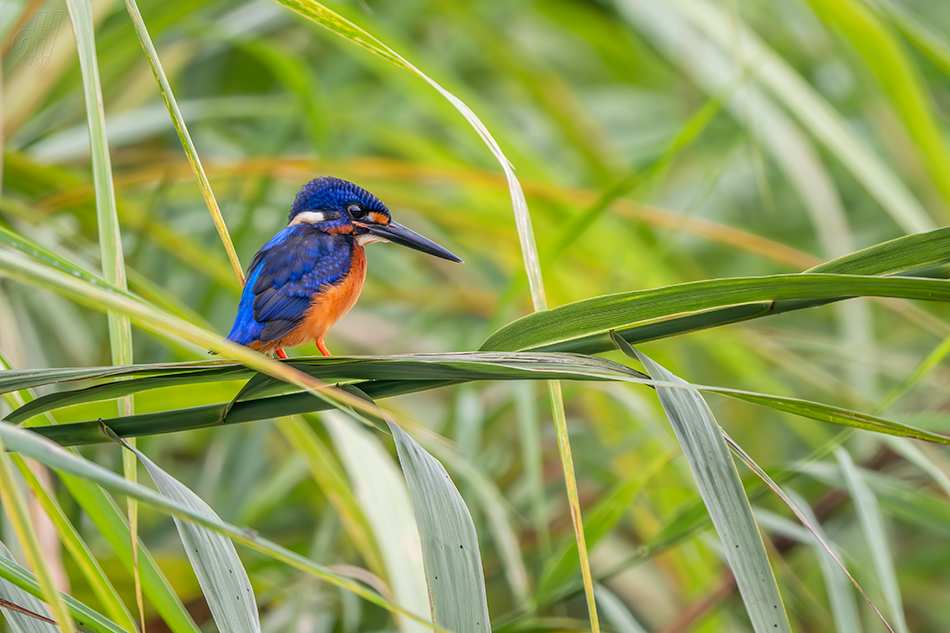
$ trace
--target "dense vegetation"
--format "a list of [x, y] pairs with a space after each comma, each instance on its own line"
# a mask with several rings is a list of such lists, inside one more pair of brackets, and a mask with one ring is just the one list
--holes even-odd
[[[773, 630], [813, 631], [945, 631], [950, 621], [950, 515], [949, 312], [950, 158], [945, 129], [950, 103], [950, 6], [939, 0], [613, 0], [335, 2], [170, 0], [144, 4], [9, 2], [0, 13], [3, 60], [3, 168], [0, 232], [0, 413], [76, 450], [60, 451], [3, 423], [0, 490], [7, 518], [1, 539], [37, 582], [0, 556], [0, 575], [47, 598], [54, 620], [67, 624], [48, 587], [52, 582], [92, 611], [68, 604], [72, 617], [92, 631], [133, 631], [140, 587], [147, 631], [245, 630], [288, 631], [432, 631], [397, 611], [427, 616], [431, 591], [439, 627], [467, 633], [486, 603], [495, 632], [586, 630], [695, 632]], [[295, 349], [285, 364], [221, 342], [236, 312], [241, 266], [282, 226], [297, 188], [320, 173], [354, 180], [386, 202], [396, 218], [461, 255], [461, 267], [391, 245], [373, 245], [362, 299], [327, 338], [335, 359], [323, 360], [313, 345]], [[221, 621], [223, 604], [195, 581], [228, 552], [221, 531], [251, 547], [237, 547], [257, 603], [239, 623]], [[475, 555], [453, 593], [434, 582], [432, 540], [454, 530]], [[208, 531], [176, 524], [189, 488], [213, 509]], [[107, 471], [136, 479], [138, 458], [112, 432], [135, 440], [162, 498]], [[774, 573], [781, 602], [757, 601], [749, 584], [770, 585]], [[441, 481], [425, 451], [443, 463], [465, 504]], [[691, 391], [672, 387], [674, 375], [702, 387], [711, 415]], [[167, 76], [166, 94], [188, 128], [176, 127], [155, 74]], [[820, 543], [827, 544], [867, 594], [867, 602]], [[137, 574], [125, 514], [140, 537]], [[588, 555], [578, 552], [577, 521], [582, 517]], [[711, 414], [729, 436], [737, 471]], [[661, 365], [638, 363], [629, 343]], [[765, 549], [744, 503], [745, 488]], [[425, 570], [413, 531], [423, 535]], [[359, 389], [326, 390], [318, 380]], [[646, 387], [641, 369], [661, 383]]]

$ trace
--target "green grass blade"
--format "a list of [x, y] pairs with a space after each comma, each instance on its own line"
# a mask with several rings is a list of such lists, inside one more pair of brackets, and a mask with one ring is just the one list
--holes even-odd
[[888, 604], [897, 633], [909, 633], [903, 609], [903, 602], [880, 508], [876, 497], [853, 462], [849, 453], [843, 448], [838, 448], [835, 452], [844, 482], [853, 501], [873, 562], [879, 584]]
[[[179, 534], [215, 622], [219, 630], [240, 633], [244, 632], [259, 633], [261, 629], [255, 596], [245, 569], [230, 539], [220, 533], [184, 520], [176, 516], [175, 521]], [[161, 494], [173, 501], [212, 521], [221, 521], [212, 509], [194, 493], [160, 468], [139, 451], [123, 441], [116, 438], [143, 463]]]
[[[21, 370], [8, 370], [0, 375], [0, 393], [29, 389], [42, 385], [89, 380], [106, 379], [117, 376], [158, 376], [170, 374], [184, 375], [188, 373], [192, 374], [194, 380], [199, 381], [218, 373], [232, 373], [235, 378], [250, 377], [251, 371], [236, 365], [231, 361], [193, 361], [181, 363], [162, 363], [133, 365], [120, 367], [115, 366], [55, 368], [41, 368]], [[195, 368], [193, 372], [185, 372], [187, 367]]]
[[452, 481], [441, 464], [421, 447], [398, 426], [389, 422], [411, 498], [422, 545], [426, 580], [428, 584], [431, 611], [436, 624], [457, 633], [476, 633], [491, 631], [483, 573], [477, 537], [470, 513]]
[[[83, 78], [83, 88], [89, 128], [89, 134], [95, 192], [103, 277], [107, 283], [125, 290], [127, 286], [123, 253], [116, 207], [111, 162], [105, 128], [105, 119], [96, 52], [92, 14], [91, 8], [87, 0], [68, 0], [67, 4], [73, 24]], [[132, 363], [131, 334], [131, 325], [127, 315], [109, 311], [110, 337], [114, 363], [119, 365]]]
[[[419, 534], [408, 489], [400, 474], [398, 467], [373, 434], [339, 412], [330, 411], [322, 419], [345, 466], [363, 512], [371, 526], [386, 566], [386, 573], [395, 601], [409, 611], [420, 615], [429, 613], [429, 598]], [[401, 633], [423, 633], [427, 629], [416, 622], [400, 618], [398, 622]]]
[[[108, 620], [90, 608], [66, 594], [61, 594], [62, 598], [67, 606], [76, 623], [94, 633], [134, 633], [136, 629], [126, 630]], [[29, 594], [34, 597], [42, 597], [43, 594], [35, 577], [5, 555], [0, 557], [0, 578]]]
[[482, 350], [512, 351], [520, 350], [571, 351], [597, 352], [609, 349], [606, 333], [617, 329], [625, 339], [638, 341], [721, 325], [859, 296], [875, 296], [940, 301], [950, 301], [950, 281], [900, 277], [885, 278], [853, 275], [799, 274], [710, 280], [591, 298], [523, 317], [498, 330], [482, 346]]
[[[329, 409], [331, 405], [306, 393], [295, 394], [229, 403], [225, 403], [133, 416], [105, 421], [117, 435], [147, 435], [253, 421]], [[773, 408], [777, 410], [825, 422], [902, 437], [907, 437], [950, 445], [950, 436], [917, 428], [896, 421], [835, 406], [801, 399], [706, 385], [690, 385], [694, 389], [714, 393]], [[107, 441], [98, 420], [33, 428], [36, 432], [63, 445], [95, 443]], [[373, 380], [354, 384], [369, 397], [377, 399], [461, 383], [464, 380]], [[580, 372], [573, 378], [580, 380], [608, 380], [674, 387], [679, 385], [640, 378], [636, 373], [614, 373], [610, 377], [594, 373], [588, 376]], [[543, 374], [507, 374], [500, 374], [500, 379], [549, 378]], [[617, 338], [617, 343], [630, 348], [623, 339]], [[472, 379], [485, 379], [485, 374], [478, 374]], [[224, 411], [229, 408], [227, 418], [223, 419]]]
[[[110, 496], [95, 483], [79, 476], [74, 476], [60, 472], [60, 478], [71, 496], [83, 510], [95, 526], [101, 536], [107, 541], [126, 570], [132, 576], [134, 563], [132, 553], [131, 538], [127, 519]], [[201, 633], [199, 629], [147, 548], [140, 540], [138, 547], [138, 565], [143, 592], [167, 625], [175, 633]], [[113, 477], [120, 478], [110, 472]]]
[[853, 577], [841, 561], [839, 557], [827, 540], [820, 532], [816, 523], [809, 517], [810, 507], [807, 514], [785, 492], [733, 439], [723, 432], [726, 440], [732, 449], [740, 458], [793, 512], [802, 524], [807, 528], [823, 551], [837, 566], [840, 571], [844, 573], [889, 630], [893, 633], [893, 629], [868, 596], [864, 590]]
[[74, 623], [60, 593], [56, 588], [51, 571], [42, 551], [18, 482], [13, 475], [13, 469], [10, 456], [6, 451], [4, 443], [0, 439], [0, 496], [3, 502], [3, 506], [30, 565], [36, 572], [45, 602], [49, 605], [54, 620], [63, 631], [74, 631]]
[[56, 528], [64, 545], [78, 565], [90, 586], [109, 616], [123, 628], [132, 632], [137, 628], [131, 615], [110, 580], [105, 574], [89, 548], [63, 511], [59, 504], [20, 456], [14, 454], [12, 458], [39, 503]]
[[[44, 618], [40, 619], [7, 607], [2, 608], [3, 616], [13, 633], [61, 633], [61, 629], [51, 621], [47, 622], [48, 617], [45, 604], [27, 592], [6, 580], [1, 580], [0, 585], [0, 598]], [[4, 545], [0, 542], [0, 557], [12, 563], [13, 557]]]
[[[722, 542], [726, 560], [733, 572], [754, 629], [758, 633], [781, 631], [791, 633], [791, 629], [773, 572], [747, 498], [721, 429], [703, 399], [696, 391], [657, 387], [657, 395], [671, 423], [692, 471], [700, 493]], [[635, 352], [651, 377], [670, 382], [683, 382], [641, 353]]]
[[359, 552], [369, 570], [381, 577], [385, 575], [381, 552], [372, 534], [366, 515], [362, 510], [341, 466], [321, 437], [302, 419], [292, 416], [276, 420], [276, 426], [297, 453], [305, 459], [311, 475], [333, 508], [346, 530], [347, 535]]
[[864, 59], [877, 78], [917, 146], [930, 174], [932, 182], [946, 200], [950, 202], [950, 157], [930, 99], [921, 76], [899, 41], [865, 4], [851, 0], [809, 0], [809, 3], [823, 20], [837, 27]]
[[815, 266], [804, 272], [817, 273], [829, 273], [884, 276], [915, 273], [919, 276], [942, 276], [938, 274], [932, 275], [920, 275], [919, 271], [938, 267], [950, 261], [950, 227], [942, 227], [926, 233], [904, 236], [868, 247]]
[[[96, 50], [92, 9], [89, 0], [66, 0], [73, 24], [79, 56], [89, 133], [101, 263], [105, 282], [122, 290], [127, 290], [125, 263], [117, 210], [108, 141], [106, 134], [105, 116]], [[109, 309], [107, 313], [112, 363], [116, 365], [127, 365], [134, 362], [132, 342], [131, 321], [127, 314]], [[137, 545], [138, 515], [135, 500], [128, 499], [128, 509], [135, 567], [133, 572], [139, 612], [143, 612], [140, 579], [137, 562], [138, 554]], [[127, 478], [134, 482], [137, 477], [136, 462], [123, 454], [123, 468]], [[132, 396], [126, 396], [117, 402], [120, 415], [130, 415], [135, 412]], [[142, 627], [146, 626], [142, 614]]]
[[[0, 437], [8, 448], [45, 464], [63, 475], [64, 480], [73, 479], [88, 480], [184, 519], [209, 528], [240, 542], [275, 559], [355, 594], [372, 603], [391, 611], [412, 618], [416, 617], [383, 597], [348, 578], [328, 569], [249, 530], [209, 517], [99, 466], [52, 443], [33, 432], [0, 422]], [[438, 633], [447, 633], [443, 627], [437, 627]]]
[[[635, 376], [640, 373], [605, 359], [559, 354], [504, 354], [471, 352], [467, 353], [406, 355], [389, 357], [335, 357], [297, 358], [287, 364], [309, 375], [322, 380], [448, 380], [466, 381], [477, 380], [534, 380], [558, 378], [580, 380], [610, 380], [625, 376]], [[237, 365], [204, 368], [192, 363], [185, 363], [177, 373], [173, 364], [151, 370], [163, 374], [98, 385], [79, 390], [57, 392], [37, 399], [8, 414], [6, 420], [19, 423], [48, 411], [67, 406], [110, 399], [146, 390], [185, 384], [196, 384], [207, 381], [228, 381], [245, 377], [251, 372]], [[236, 398], [237, 402], [298, 392], [300, 388], [257, 374], [251, 392], [247, 386]], [[31, 373], [10, 375], [8, 385], [23, 384], [20, 377]], [[45, 372], [42, 380], [50, 380], [55, 374]], [[5, 377], [0, 377], [0, 393], [4, 388]], [[133, 369], [126, 373], [139, 373]]]
[[164, 71], [160, 60], [149, 35], [143, 19], [134, 0], [126, 0], [126, 6], [137, 35], [156, 80], [186, 155], [197, 180], [198, 185], [230, 262], [238, 279], [243, 285], [244, 273], [227, 228], [215, 198], [209, 181], [200, 160]]

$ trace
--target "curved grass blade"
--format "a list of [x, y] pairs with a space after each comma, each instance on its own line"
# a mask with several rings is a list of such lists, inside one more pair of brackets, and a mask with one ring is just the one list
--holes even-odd
[[126, 0], [125, 4], [140, 42], [153, 72], [181, 143], [198, 183], [199, 187], [229, 260], [239, 281], [244, 284], [244, 273], [230, 237], [228, 230], [216, 201], [209, 181], [201, 164], [196, 148], [193, 143], [176, 100], [169, 84], [160, 60], [149, 35], [143, 19], [134, 0]]
[[607, 332], [614, 329], [627, 340], [642, 341], [685, 331], [696, 330], [823, 304], [860, 296], [873, 296], [940, 301], [950, 301], [950, 281], [900, 277], [817, 274], [801, 274], [709, 280], [591, 298], [523, 317], [498, 330], [482, 345], [481, 350], [513, 351], [517, 350], [602, 352], [610, 348]]
[[134, 631], [136, 626], [130, 613], [87, 545], [61, 508], [56, 499], [36, 476], [23, 458], [12, 454], [12, 458], [33, 494], [56, 528], [64, 545], [83, 572], [87, 582], [111, 618], [129, 631]]
[[[847, 572], [839, 568], [833, 556], [824, 551], [820, 544], [814, 546], [819, 556], [819, 564], [825, 581], [826, 591], [837, 631], [842, 633], [849, 632], [862, 633], [861, 621], [858, 612], [858, 607], [851, 589], [848, 585]], [[822, 528], [808, 503], [793, 491], [789, 491], [789, 497], [799, 510], [812, 524], [820, 537], [831, 545], [833, 553], [840, 558], [840, 554]]]
[[56, 588], [51, 571], [46, 562], [33, 527], [32, 522], [18, 483], [14, 478], [10, 455], [6, 451], [4, 443], [0, 438], [0, 495], [3, 505], [31, 567], [36, 571], [44, 600], [50, 605], [50, 610], [58, 626], [64, 631], [71, 631], [75, 628], [73, 621], [60, 593]]
[[[392, 593], [397, 603], [417, 614], [429, 614], [429, 593], [427, 589], [420, 538], [408, 490], [401, 478], [398, 468], [375, 435], [340, 412], [332, 411], [321, 417], [344, 464], [364, 515], [371, 526], [383, 560]], [[401, 633], [424, 633], [427, 628], [415, 622], [399, 618], [398, 622]]]
[[850, 253], [813, 267], [803, 272], [812, 273], [830, 273], [860, 275], [874, 275], [885, 276], [918, 273], [910, 276], [942, 276], [937, 274], [931, 275], [919, 274], [919, 271], [936, 268], [950, 261], [950, 227], [942, 227], [929, 232], [899, 237]]
[[[30, 457], [65, 475], [95, 482], [104, 487], [131, 497], [176, 516], [209, 528], [240, 542], [275, 559], [353, 593], [378, 606], [414, 619], [414, 616], [375, 592], [342, 575], [328, 569], [251, 531], [197, 512], [152, 490], [130, 481], [43, 438], [33, 431], [20, 428], [0, 421], [0, 438], [8, 449]], [[439, 633], [448, 633], [443, 627], [435, 627]]]
[[[2, 608], [3, 616], [13, 633], [61, 633], [61, 629], [57, 626], [54, 621], [48, 618], [45, 604], [27, 592], [6, 580], [0, 580], [0, 598], [23, 609], [25, 612], [7, 607]], [[0, 542], [0, 557], [12, 563], [12, 556], [6, 547]]]
[[883, 522], [883, 517], [876, 497], [853, 462], [849, 453], [843, 448], [839, 447], [835, 452], [843, 480], [854, 503], [857, 515], [870, 551], [879, 584], [887, 602], [898, 633], [908, 633], [900, 590]]
[[37, 398], [8, 414], [4, 419], [18, 424], [43, 413], [71, 405], [112, 399], [154, 388], [172, 387], [178, 385], [192, 385], [212, 381], [227, 381], [246, 377], [250, 372], [241, 366], [227, 371], [212, 370], [208, 372], [189, 370], [174, 374], [168, 374], [104, 384], [77, 390], [57, 392]]
[[[121, 419], [105, 420], [109, 428], [121, 437], [128, 435], [148, 435], [260, 420], [329, 409], [331, 404], [315, 399], [308, 392], [295, 394], [229, 403], [222, 403], [158, 413], [142, 414]], [[907, 437], [950, 445], [950, 436], [917, 428], [891, 420], [835, 406], [799, 399], [706, 385], [692, 385], [688, 388], [732, 397], [797, 415], [825, 422], [902, 437]], [[32, 428], [36, 432], [63, 445], [89, 444], [107, 441], [98, 420]], [[453, 380], [374, 380], [348, 385], [360, 389], [370, 398], [376, 399], [458, 384], [465, 381]], [[676, 388], [681, 385], [639, 378], [635, 375], [616, 374], [613, 380]], [[629, 347], [625, 340], [618, 338], [617, 343]], [[227, 409], [227, 418], [222, 417]]]
[[[453, 380], [457, 381], [542, 379], [613, 380], [623, 376], [643, 376], [639, 372], [607, 360], [573, 355], [477, 352], [406, 355], [386, 357], [317, 357], [310, 359], [295, 359], [286, 363], [306, 374], [322, 380], [383, 380], [387, 379], [410, 380]], [[163, 366], [167, 371], [159, 375], [98, 385], [79, 390], [58, 392], [38, 398], [7, 415], [6, 421], [19, 423], [51, 410], [72, 405], [105, 400], [150, 389], [203, 382], [232, 380], [244, 377], [250, 372], [240, 365], [218, 366], [203, 370], [192, 364], [183, 364], [181, 373], [171, 373], [172, 365]], [[299, 387], [292, 386], [262, 374], [256, 374], [235, 397], [235, 402], [299, 392]]]
[[[88, 126], [94, 185], [101, 265], [104, 279], [109, 284], [125, 291], [127, 287], [125, 263], [117, 210], [108, 141], [106, 133], [105, 116], [96, 50], [92, 9], [89, 0], [67, 0], [67, 5], [73, 25], [79, 57]], [[134, 362], [132, 342], [131, 321], [127, 314], [109, 309], [107, 314], [111, 356], [113, 365], [127, 365]], [[135, 564], [133, 572], [137, 602], [144, 630], [144, 610], [137, 559], [138, 555], [137, 543], [138, 517], [136, 501], [128, 499], [128, 511]], [[136, 481], [137, 473], [135, 461], [123, 455], [123, 466], [126, 477], [132, 482]], [[133, 399], [128, 395], [117, 402], [120, 415], [131, 415], [134, 411]]]
[[119, 376], [156, 376], [180, 373], [187, 371], [195, 372], [195, 378], [201, 378], [200, 369], [212, 374], [216, 372], [243, 371], [235, 377], [245, 377], [250, 375], [251, 371], [231, 361], [192, 361], [190, 362], [131, 365], [119, 367], [115, 366], [63, 368], [41, 368], [21, 370], [7, 370], [0, 374], [0, 394], [32, 388], [43, 385], [89, 380], [104, 379]]
[[[791, 629], [773, 573], [747, 497], [720, 427], [703, 399], [696, 391], [657, 386], [656, 391], [687, 459], [714, 526], [722, 542], [726, 560], [732, 570], [754, 629], [756, 633], [779, 632], [791, 633]], [[687, 384], [641, 353], [634, 350], [651, 377], [669, 382]]]
[[410, 437], [396, 424], [389, 422], [411, 498], [422, 545], [425, 574], [428, 585], [431, 611], [436, 624], [457, 633], [478, 633], [491, 631], [483, 573], [475, 528], [468, 510], [457, 489], [441, 464]]
[[847, 569], [836, 553], [819, 531], [818, 526], [814, 524], [810, 518], [754, 460], [723, 430], [723, 435], [731, 448], [750, 469], [789, 507], [799, 520], [809, 531], [826, 553], [847, 577], [882, 621], [889, 631], [894, 632], [890, 625], [868, 596], [864, 590]]
[[[259, 633], [261, 629], [255, 597], [245, 569], [230, 539], [220, 533], [174, 516], [174, 520], [185, 549], [217, 626], [220, 631]], [[161, 494], [175, 502], [212, 521], [221, 521], [212, 509], [192, 491], [166, 473], [133, 446], [116, 437], [116, 441], [133, 453], [143, 464]]]
[[[134, 633], [120, 627], [102, 616], [84, 604], [79, 602], [67, 594], [60, 594], [76, 623], [94, 633]], [[0, 556], [0, 578], [35, 598], [43, 595], [36, 578], [30, 573], [5, 556]]]

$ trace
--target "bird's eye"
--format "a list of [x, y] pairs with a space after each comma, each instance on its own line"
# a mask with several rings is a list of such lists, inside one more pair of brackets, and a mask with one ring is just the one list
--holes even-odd
[[358, 204], [352, 204], [347, 207], [347, 212], [351, 218], [356, 219], [362, 218], [367, 214], [367, 210]]

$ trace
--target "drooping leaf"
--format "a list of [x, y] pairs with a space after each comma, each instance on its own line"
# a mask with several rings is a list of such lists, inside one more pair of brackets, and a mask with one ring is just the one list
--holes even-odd
[[[754, 629], [758, 633], [781, 631], [792, 632], [777, 584], [747, 497], [719, 425], [699, 393], [693, 390], [657, 387], [657, 394], [680, 443], [712, 521], [722, 542], [725, 558], [733, 572]], [[636, 352], [650, 376], [664, 381], [686, 383], [641, 353]]]
[[[372, 603], [410, 618], [416, 617], [377, 593], [335, 571], [318, 564], [301, 555], [247, 530], [195, 510], [134, 482], [128, 480], [47, 440], [31, 430], [19, 428], [4, 422], [0, 422], [0, 438], [8, 449], [30, 457], [61, 473], [92, 481], [108, 489], [122, 493], [175, 516], [206, 527], [243, 543], [275, 559], [353, 593]], [[444, 633], [445, 629], [438, 627], [438, 631]], [[110, 440], [115, 436], [108, 434]]]
[[436, 624], [457, 633], [478, 633], [491, 631], [483, 573], [476, 532], [469, 512], [457, 489], [442, 465], [409, 436], [397, 424], [389, 423], [411, 497], [421, 540], [426, 578], [428, 584], [431, 610]]
[[[186, 552], [218, 629], [236, 633], [260, 633], [261, 627], [255, 596], [245, 569], [230, 539], [218, 532], [175, 516], [174, 520]], [[126, 443], [119, 440], [128, 450], [133, 452], [146, 468], [161, 494], [184, 507], [213, 521], [221, 521], [212, 509], [192, 491], [165, 472], [140, 451]]]

